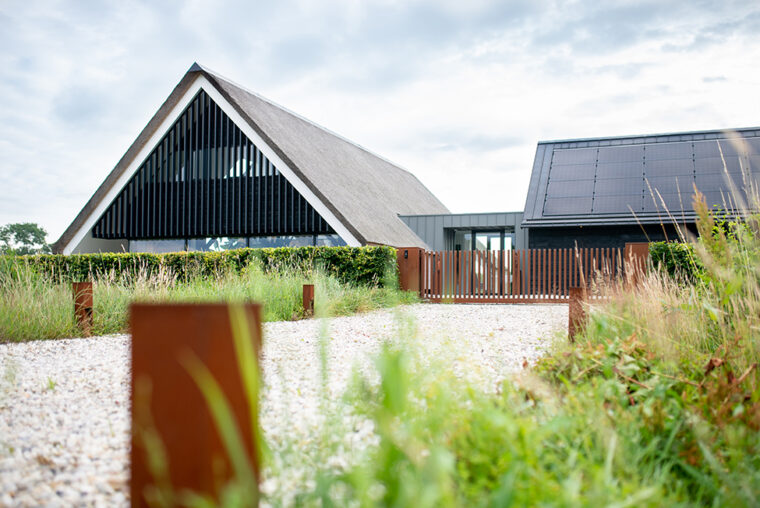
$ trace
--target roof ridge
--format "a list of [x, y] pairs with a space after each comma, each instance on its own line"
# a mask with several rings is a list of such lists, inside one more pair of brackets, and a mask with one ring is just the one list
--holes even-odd
[[566, 139], [544, 140], [539, 140], [537, 145], [548, 144], [573, 143], [619, 140], [640, 139], [654, 137], [679, 136], [690, 136], [712, 134], [720, 134], [727, 135], [733, 132], [740, 133], [751, 131], [760, 131], [760, 126], [753, 126], [749, 127], [731, 128], [689, 131], [681, 131], [665, 133], [635, 134], [629, 135], [613, 136], [591, 137]]
[[199, 71], [206, 72], [219, 79], [221, 79], [249, 94], [311, 125], [377, 158], [382, 160], [398, 169], [407, 173], [419, 181], [419, 178], [412, 172], [406, 168], [371, 150], [358, 143], [355, 142], [336, 132], [313, 121], [270, 99], [212, 70], [207, 67], [200, 65], [196, 61], [187, 72]]

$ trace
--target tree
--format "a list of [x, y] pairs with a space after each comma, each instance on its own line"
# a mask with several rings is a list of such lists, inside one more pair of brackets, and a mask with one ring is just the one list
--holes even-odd
[[52, 250], [45, 240], [47, 234], [45, 230], [35, 223], [15, 223], [5, 225], [0, 227], [0, 253], [13, 253], [21, 255], [31, 254], [48, 253]]

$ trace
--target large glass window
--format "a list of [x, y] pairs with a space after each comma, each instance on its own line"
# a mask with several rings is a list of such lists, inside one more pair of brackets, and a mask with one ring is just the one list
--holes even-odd
[[162, 240], [158, 240], [129, 240], [129, 251], [137, 253], [156, 253], [154, 254], [185, 251], [185, 239], [174, 239]]
[[465, 251], [472, 250], [472, 232], [469, 230], [455, 230], [454, 235], [454, 250], [461, 250]]
[[187, 246], [187, 251], [199, 251], [203, 252], [210, 251], [222, 251], [243, 248], [247, 247], [245, 238], [214, 237], [216, 238], [204, 238], [188, 239]]
[[502, 250], [501, 240], [502, 232], [496, 231], [489, 231], [487, 232], [476, 232], [475, 236], [476, 240], [475, 244], [476, 246], [476, 250], [491, 251], [497, 251]]
[[256, 237], [251, 237], [249, 240], [249, 246], [253, 248], [265, 248], [288, 247], [294, 247], [309, 246], [313, 245], [314, 239], [313, 235], [300, 235], [296, 236], [278, 236]]
[[457, 229], [453, 231], [453, 249], [459, 251], [459, 250], [466, 251], [470, 250], [489, 251], [512, 250], [514, 246], [514, 233], [506, 230], [499, 230], [485, 231]]
[[339, 246], [347, 246], [346, 242], [337, 234], [330, 235], [318, 235], [316, 238], [316, 246], [328, 246], [332, 247]]

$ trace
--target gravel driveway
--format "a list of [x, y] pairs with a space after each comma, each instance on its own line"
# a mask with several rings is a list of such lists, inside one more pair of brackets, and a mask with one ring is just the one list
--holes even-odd
[[[314, 320], [265, 324], [263, 364], [266, 385], [261, 401], [261, 424], [272, 451], [271, 473], [262, 488], [286, 502], [289, 493], [309, 482], [310, 461], [323, 460], [313, 452], [324, 417], [325, 400], [339, 401], [354, 368], [372, 374], [371, 360], [379, 350], [382, 339], [399, 341], [399, 326], [413, 328], [414, 343], [432, 358], [451, 360], [453, 368], [489, 389], [525, 362], [533, 363], [550, 343], [553, 333], [567, 326], [567, 305], [443, 305], [422, 304], [323, 321]], [[0, 506], [123, 506], [128, 504], [129, 378], [129, 336], [111, 336], [0, 345]], [[350, 420], [347, 435], [338, 436], [338, 454], [329, 458], [339, 466], [351, 457], [357, 448], [373, 443], [372, 423]], [[328, 363], [328, 399], [322, 395], [319, 344], [326, 343]], [[292, 464], [293, 456], [299, 456], [298, 464]]]

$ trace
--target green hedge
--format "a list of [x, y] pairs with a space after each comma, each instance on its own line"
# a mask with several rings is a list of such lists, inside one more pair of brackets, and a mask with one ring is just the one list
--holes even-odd
[[666, 242], [654, 242], [650, 244], [649, 251], [650, 257], [655, 268], [663, 270], [673, 277], [684, 279], [689, 282], [694, 282], [703, 275], [704, 269], [694, 252], [693, 246], [689, 243], [671, 242]]
[[253, 260], [259, 261], [265, 269], [275, 269], [279, 267], [289, 267], [306, 270], [320, 268], [335, 276], [343, 283], [384, 286], [389, 280], [396, 281], [396, 249], [383, 246], [372, 247], [314, 247], [241, 249], [218, 252], [184, 252], [161, 254], [135, 253], [106, 253], [94, 254], [17, 256], [38, 272], [66, 280], [85, 280], [95, 277], [113, 276], [119, 278], [140, 273], [152, 274], [167, 270], [181, 278], [212, 275], [230, 271], [241, 271]]

